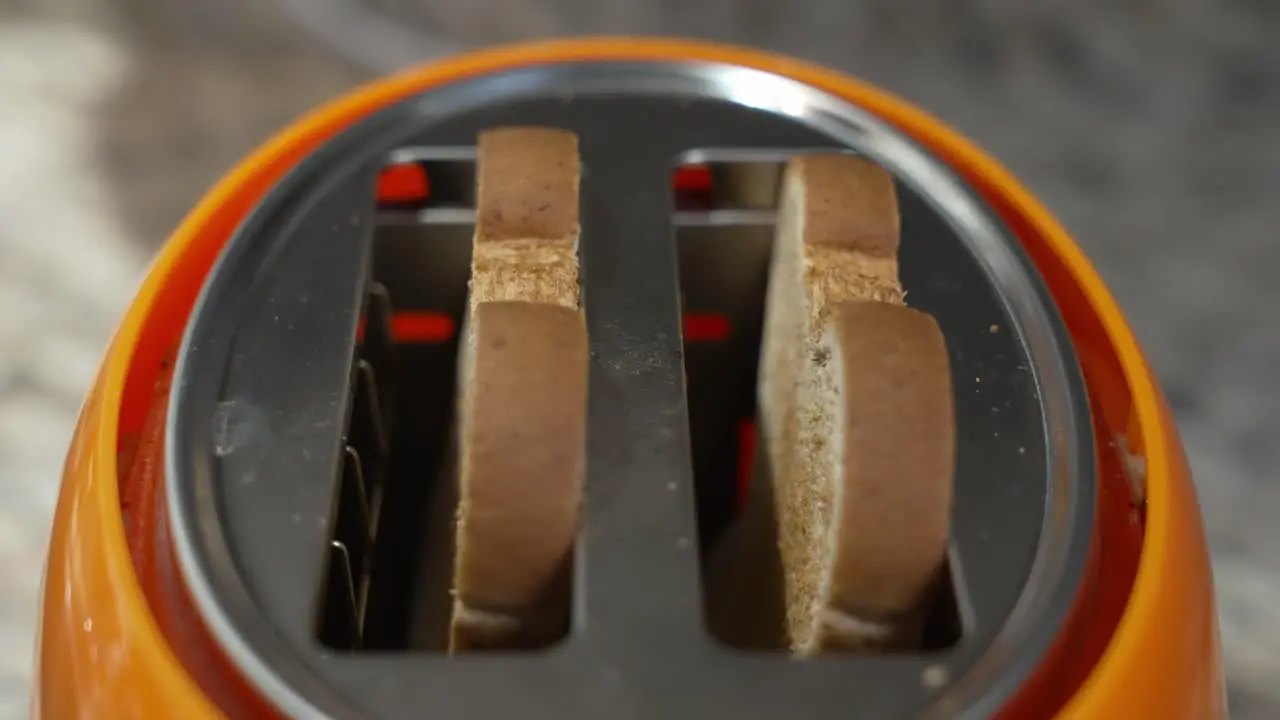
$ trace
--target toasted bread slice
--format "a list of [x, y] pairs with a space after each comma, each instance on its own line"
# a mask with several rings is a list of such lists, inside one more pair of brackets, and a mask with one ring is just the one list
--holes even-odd
[[579, 308], [579, 263], [578, 259], [580, 166], [576, 135], [565, 131], [539, 128], [501, 128], [480, 134], [477, 165], [477, 208], [470, 287], [470, 308], [487, 301], [519, 301]]
[[553, 641], [565, 631], [569, 610], [569, 575], [584, 472], [587, 346], [582, 314], [577, 310], [546, 304], [519, 302], [480, 303], [471, 317], [472, 330], [462, 356], [463, 377], [459, 411], [459, 478], [451, 646], [455, 651], [475, 648], [536, 647]]
[[469, 311], [460, 351], [457, 427], [456, 522], [449, 646], [451, 650], [532, 648], [552, 643], [566, 631], [569, 616], [571, 563], [584, 473], [588, 349], [584, 318], [580, 309], [577, 259], [579, 166], [576, 137], [568, 132], [533, 128], [510, 128], [484, 132], [479, 139], [477, 220], [473, 254]]
[[931, 317], [906, 308], [898, 274], [899, 215], [892, 177], [877, 165], [857, 157], [833, 155], [798, 158], [786, 169], [769, 286], [758, 393], [784, 586], [785, 633], [794, 652], [808, 655], [837, 647], [882, 648], [915, 644], [946, 554], [954, 469], [954, 413], [949, 366], [942, 334]]

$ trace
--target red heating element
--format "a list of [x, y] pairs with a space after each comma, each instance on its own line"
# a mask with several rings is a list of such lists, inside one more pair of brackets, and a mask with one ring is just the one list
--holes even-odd
[[430, 183], [425, 167], [416, 163], [405, 163], [388, 166], [381, 171], [377, 184], [377, 200], [380, 205], [422, 204], [430, 198]]

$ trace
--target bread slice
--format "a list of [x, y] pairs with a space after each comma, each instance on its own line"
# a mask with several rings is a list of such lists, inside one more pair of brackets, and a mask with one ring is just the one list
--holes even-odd
[[577, 245], [579, 166], [576, 137], [568, 132], [534, 128], [510, 128], [484, 132], [479, 138], [477, 223], [473, 251], [470, 303], [460, 350], [457, 426], [457, 502], [449, 650], [537, 648], [555, 641], [567, 630], [570, 601], [570, 572], [584, 473], [588, 349], [584, 318], [579, 306]]
[[784, 587], [786, 634], [793, 652], [810, 654], [840, 647], [873, 649], [916, 644], [946, 552], [954, 468], [954, 414], [949, 366], [942, 334], [931, 316], [906, 308], [897, 265], [899, 222], [893, 179], [874, 163], [856, 157], [833, 155], [796, 158], [786, 170], [769, 284], [759, 380], [760, 424], [767, 452]]
[[582, 314], [575, 309], [527, 302], [480, 303], [471, 317], [472, 332], [462, 355], [463, 373], [459, 412], [459, 477], [451, 648], [457, 650], [548, 645], [564, 633], [568, 619], [570, 572], [584, 470], [587, 346]]
[[576, 136], [568, 131], [539, 128], [500, 128], [481, 133], [478, 144], [477, 175], [477, 208], [470, 287], [470, 309], [483, 302], [511, 300], [579, 308], [578, 253], [580, 164]]

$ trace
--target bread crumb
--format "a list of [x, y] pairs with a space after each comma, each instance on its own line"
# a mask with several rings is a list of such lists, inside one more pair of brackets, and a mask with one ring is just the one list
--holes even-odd
[[921, 681], [924, 686], [929, 689], [934, 690], [938, 689], [946, 685], [949, 679], [949, 673], [946, 667], [941, 665], [931, 665], [924, 670], [921, 677]]

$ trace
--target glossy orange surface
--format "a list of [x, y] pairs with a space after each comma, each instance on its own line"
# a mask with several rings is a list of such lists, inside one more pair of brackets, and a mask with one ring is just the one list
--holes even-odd
[[[162, 522], [156, 532], [125, 531], [120, 477], [126, 479], [125, 496], [144, 498], [132, 511], [154, 506], [156, 494], [128, 483], [157, 482], [158, 475], [132, 472], [138, 462], [155, 462], [159, 446], [144, 437], [164, 358], [172, 350], [212, 259], [245, 213], [280, 175], [325, 138], [390, 102], [455, 79], [526, 65], [574, 61], [707, 60], [753, 67], [798, 79], [874, 111], [947, 161], [992, 203], [1018, 235], [1045, 276], [1068, 322], [1085, 368], [1099, 436], [1104, 486], [1090, 592], [1081, 597], [1067, 636], [1005, 714], [1014, 717], [1113, 718], [1225, 718], [1225, 704], [1209, 561], [1195, 493], [1175, 426], [1133, 335], [1097, 274], [1055, 220], [998, 164], [942, 124], [890, 95], [832, 72], [793, 60], [736, 48], [674, 41], [603, 39], [532, 44], [475, 53], [380, 81], [312, 114], [264, 146], [222, 181], [176, 230], [154, 265], [116, 334], [86, 404], [68, 457], [46, 572], [33, 715], [40, 718], [179, 718], [200, 720], [267, 713], [216, 652], [163, 571], [138, 573], [151, 555], [164, 556], [166, 540]], [[1130, 484], [1146, 496], [1134, 501]]]

